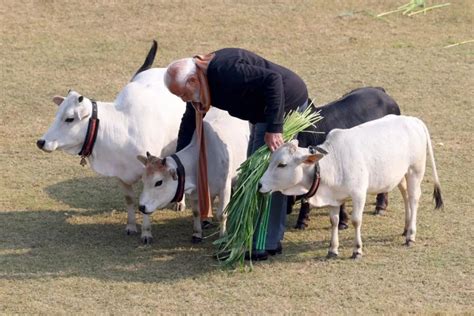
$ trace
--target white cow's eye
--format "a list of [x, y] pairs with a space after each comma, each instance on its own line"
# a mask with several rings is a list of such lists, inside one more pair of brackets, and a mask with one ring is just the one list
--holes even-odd
[[74, 121], [74, 118], [66, 118], [65, 121], [66, 123], [70, 123]]
[[281, 163], [279, 163], [277, 167], [279, 168], [283, 168], [287, 166], [287, 164]]
[[162, 185], [163, 181], [161, 180], [160, 180], [155, 183], [155, 187], [157, 187], [161, 185]]

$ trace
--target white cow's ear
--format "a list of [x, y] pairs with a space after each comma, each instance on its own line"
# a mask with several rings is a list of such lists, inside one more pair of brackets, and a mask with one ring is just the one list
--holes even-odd
[[177, 181], [178, 179], [177, 170], [175, 169], [170, 169], [169, 172], [174, 181]]
[[314, 164], [320, 160], [320, 159], [324, 157], [324, 154], [319, 152], [316, 152], [316, 153], [308, 155], [303, 156], [302, 161], [302, 163], [310, 164]]
[[54, 96], [52, 100], [55, 104], [59, 106], [64, 100], [65, 98], [61, 96]]
[[147, 158], [146, 157], [141, 155], [137, 155], [136, 159], [137, 158], [143, 165], [146, 165], [147, 161]]
[[85, 106], [83, 104], [75, 108], [75, 115], [77, 119], [81, 120], [90, 115], [90, 109]]

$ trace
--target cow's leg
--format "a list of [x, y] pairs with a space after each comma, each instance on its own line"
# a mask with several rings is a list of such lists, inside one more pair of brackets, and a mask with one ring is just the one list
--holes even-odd
[[331, 207], [330, 211], [331, 233], [331, 240], [329, 248], [327, 257], [330, 258], [334, 258], [338, 256], [338, 252], [339, 242], [338, 237], [339, 215], [339, 211], [340, 211], [339, 207]]
[[220, 224], [220, 235], [221, 237], [225, 235], [226, 231], [226, 226], [227, 216], [224, 212], [225, 208], [229, 202], [231, 197], [231, 181], [228, 181], [228, 183], [220, 193], [219, 196], [219, 201], [217, 211], [217, 218]]
[[186, 207], [185, 200], [185, 196], [184, 194], [182, 200], [175, 203], [174, 206], [174, 210], [177, 211], [184, 211]]
[[296, 225], [295, 226], [296, 229], [305, 229], [308, 225], [309, 220], [310, 204], [307, 202], [302, 200], [299, 214]]
[[361, 229], [362, 219], [365, 202], [366, 196], [364, 191], [364, 194], [360, 194], [352, 197], [353, 202], [352, 219], [352, 223], [355, 229], [355, 235], [353, 253], [351, 259], [360, 259], [362, 256], [362, 248]]
[[408, 201], [410, 209], [410, 219], [406, 235], [406, 245], [409, 246], [415, 242], [416, 236], [416, 231], [417, 211], [420, 195], [421, 197], [421, 181], [424, 173], [409, 172], [407, 180], [407, 185]]
[[408, 200], [407, 191], [407, 184], [406, 179], [404, 176], [398, 186], [398, 187], [400, 191], [404, 202], [405, 212], [405, 221], [404, 230], [402, 234], [402, 236], [406, 236], [410, 221], [411, 216], [410, 207]]
[[375, 215], [384, 215], [382, 214], [386, 211], [388, 204], [388, 193], [381, 193], [376, 195], [376, 202]]
[[192, 243], [198, 243], [202, 241], [202, 228], [201, 224], [200, 213], [197, 200], [191, 200], [191, 205], [193, 217], [193, 226]]
[[153, 237], [151, 231], [151, 225], [150, 216], [145, 214], [143, 214], [143, 220], [141, 232], [141, 239], [144, 244], [151, 244], [153, 240]]
[[348, 228], [348, 221], [349, 217], [348, 214], [346, 210], [345, 203], [344, 203], [340, 205], [339, 223], [339, 230], [344, 230]]
[[287, 215], [290, 215], [292, 213], [294, 204], [296, 203], [296, 196], [288, 196], [287, 199]]
[[135, 195], [132, 185], [130, 185], [120, 180], [119, 179], [119, 183], [121, 187], [125, 197], [127, 213], [127, 220], [126, 231], [127, 235], [129, 235], [137, 233], [136, 219], [135, 212], [135, 207], [134, 203]]

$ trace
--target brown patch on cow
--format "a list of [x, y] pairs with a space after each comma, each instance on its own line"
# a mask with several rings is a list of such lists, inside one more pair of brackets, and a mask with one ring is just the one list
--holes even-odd
[[147, 160], [146, 166], [145, 167], [145, 171], [147, 176], [151, 175], [156, 172], [163, 172], [167, 170], [166, 165], [163, 164], [163, 160], [159, 158], [154, 156], [150, 156]]

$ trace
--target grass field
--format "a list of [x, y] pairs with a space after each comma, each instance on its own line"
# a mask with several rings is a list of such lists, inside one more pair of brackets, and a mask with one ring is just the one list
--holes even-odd
[[[474, 0], [454, 0], [450, 6], [410, 17], [394, 14], [378, 20], [376, 14], [394, 9], [409, 0], [285, 1], [115, 1], [0, 0], [1, 51], [0, 122], [0, 314], [155, 314], [159, 313], [222, 314], [226, 313], [389, 314], [474, 313], [473, 194], [473, 157], [474, 43], [443, 49], [447, 45], [474, 38]], [[121, 192], [113, 179], [104, 178], [79, 165], [79, 158], [60, 153], [45, 154], [36, 148], [35, 143], [52, 122], [56, 109], [50, 98], [57, 94], [65, 95], [70, 87], [96, 100], [111, 101], [141, 64], [153, 40], [158, 39], [160, 49], [154, 66], [164, 66], [174, 59], [227, 47], [247, 48], [292, 69], [302, 76], [317, 104], [324, 104], [359, 86], [382, 86], [400, 105], [404, 114], [421, 117], [430, 128], [445, 204], [443, 211], [433, 211], [431, 166], [427, 167], [419, 212], [417, 242], [413, 248], [402, 247], [403, 207], [398, 191], [391, 194], [389, 209], [383, 217], [371, 215], [372, 205], [367, 205], [362, 230], [365, 254], [360, 262], [350, 261], [353, 228], [341, 232], [340, 260], [325, 260], [331, 230], [326, 210], [313, 210], [309, 229], [297, 232], [291, 228], [296, 219], [294, 214], [289, 217], [283, 255], [255, 265], [252, 273], [221, 271], [211, 257], [213, 236], [197, 246], [190, 243], [192, 227], [191, 212], [160, 211], [153, 214], [154, 245], [142, 246], [138, 236], [125, 236], [126, 212]], [[432, 0], [429, 5], [447, 2]]]

